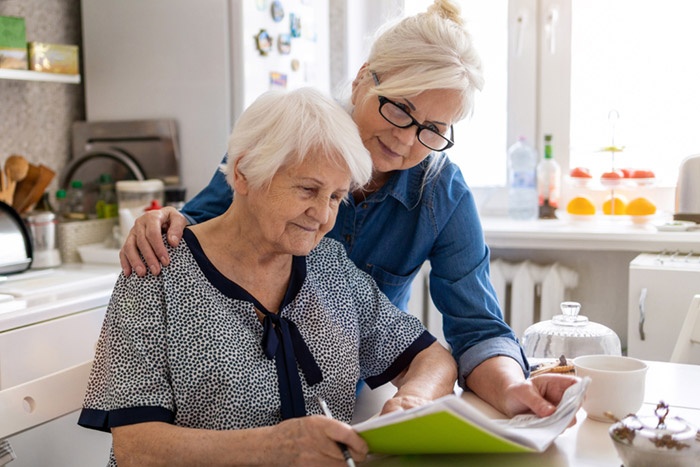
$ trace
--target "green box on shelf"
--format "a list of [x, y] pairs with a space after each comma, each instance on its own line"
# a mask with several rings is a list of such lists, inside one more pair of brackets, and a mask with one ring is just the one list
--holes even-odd
[[26, 39], [26, 28], [24, 18], [7, 16], [0, 16], [0, 68], [19, 69], [27, 69], [28, 65], [28, 59]]

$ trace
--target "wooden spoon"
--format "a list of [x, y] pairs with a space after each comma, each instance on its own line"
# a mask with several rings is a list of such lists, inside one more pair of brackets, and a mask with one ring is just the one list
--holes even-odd
[[4, 193], [5, 203], [11, 205], [12, 203], [16, 183], [24, 179], [28, 173], [29, 167], [29, 163], [24, 157], [17, 155], [10, 155], [6, 161], [4, 170], [6, 179]]

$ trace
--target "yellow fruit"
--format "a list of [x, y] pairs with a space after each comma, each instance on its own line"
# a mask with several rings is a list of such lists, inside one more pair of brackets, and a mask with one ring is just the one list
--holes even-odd
[[626, 214], [632, 216], [653, 215], [656, 211], [656, 206], [649, 200], [643, 197], [639, 197], [632, 200], [628, 203], [626, 210]]
[[580, 196], [572, 199], [569, 202], [567, 206], [567, 213], [577, 215], [595, 215], [595, 207], [592, 201], [588, 198], [584, 196]]
[[626, 214], [627, 199], [623, 196], [619, 195], [615, 195], [615, 196], [606, 200], [603, 204], [603, 213], [607, 215], [622, 215]]

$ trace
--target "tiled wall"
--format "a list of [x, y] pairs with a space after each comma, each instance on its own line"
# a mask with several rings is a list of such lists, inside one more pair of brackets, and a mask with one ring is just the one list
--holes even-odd
[[[83, 85], [0, 79], [0, 163], [12, 154], [21, 154], [34, 164], [41, 163], [58, 172], [67, 162], [70, 152], [72, 121], [85, 119]], [[0, 0], [0, 16], [16, 16], [25, 18], [28, 41], [81, 45], [80, 0]], [[49, 189], [53, 194], [57, 187], [58, 175]]]

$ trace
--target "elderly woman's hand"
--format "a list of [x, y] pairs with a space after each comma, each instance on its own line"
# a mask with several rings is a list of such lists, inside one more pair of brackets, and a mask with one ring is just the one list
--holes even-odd
[[[165, 266], [169, 265], [169, 257], [165, 246], [162, 240], [162, 232], [167, 229], [167, 239], [172, 246], [176, 246], [181, 240], [184, 229], [188, 224], [187, 220], [179, 211], [172, 207], [165, 207], [161, 209], [149, 211], [138, 217], [124, 242], [119, 254], [120, 261], [123, 272], [127, 277], [133, 272], [142, 277], [146, 274], [146, 264], [154, 276], [161, 272], [161, 264]], [[145, 259], [145, 265], [140, 255]]]
[[272, 452], [277, 451], [275, 463], [304, 466], [315, 465], [336, 465], [341, 466], [346, 464], [341, 450], [337, 443], [345, 444], [354, 460], [358, 462], [365, 460], [368, 450], [366, 442], [348, 425], [343, 422], [317, 415], [287, 420], [272, 428], [274, 434], [269, 438], [273, 447]]

